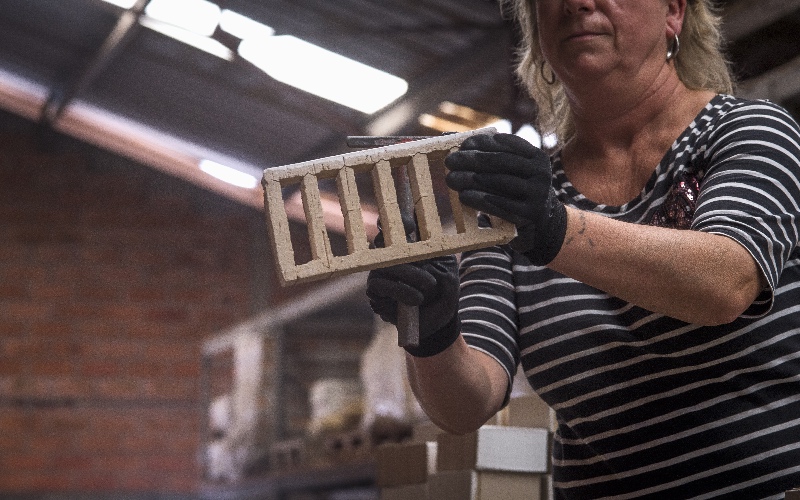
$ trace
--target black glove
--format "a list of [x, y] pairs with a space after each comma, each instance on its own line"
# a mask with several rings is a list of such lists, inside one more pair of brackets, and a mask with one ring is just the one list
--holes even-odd
[[465, 140], [459, 150], [448, 155], [444, 163], [450, 171], [446, 177], [446, 183], [452, 189], [459, 192], [459, 198], [462, 203], [482, 212], [500, 217], [515, 224], [518, 235], [509, 243], [513, 249], [524, 254], [534, 265], [545, 265], [552, 261], [561, 249], [566, 234], [567, 220], [566, 208], [557, 198], [552, 185], [552, 169], [548, 155], [518, 136], [508, 134], [476, 135]]
[[[454, 254], [416, 262], [396, 265], [370, 271], [368, 275], [366, 293], [369, 299], [372, 310], [385, 321], [397, 325], [398, 318], [397, 309], [398, 302], [412, 306], [419, 306], [419, 345], [415, 347], [409, 346], [405, 347], [406, 351], [415, 356], [426, 357], [438, 354], [454, 343], [460, 333], [460, 325], [457, 312], [459, 295], [458, 265]], [[416, 230], [415, 223], [403, 220], [407, 235], [412, 235]], [[374, 241], [374, 247], [384, 247], [383, 235], [380, 230]]]

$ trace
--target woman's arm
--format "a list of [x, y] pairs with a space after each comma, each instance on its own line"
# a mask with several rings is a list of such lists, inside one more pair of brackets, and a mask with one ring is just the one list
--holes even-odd
[[428, 416], [436, 425], [446, 431], [457, 434], [462, 434], [474, 431], [501, 409], [507, 390], [509, 381], [506, 372], [497, 361], [485, 354], [468, 346], [461, 336], [455, 343], [444, 351], [432, 357], [420, 358], [407, 355], [407, 367], [412, 390]]
[[690, 230], [678, 230], [627, 223], [567, 207], [568, 220], [566, 237], [559, 253], [549, 266], [556, 271], [644, 308], [688, 322], [704, 325], [715, 325], [731, 322], [744, 312], [766, 286], [764, 275], [749, 252], [738, 242], [725, 236]]
[[[502, 284], [510, 275], [510, 261], [507, 254], [485, 250], [477, 257], [466, 254], [462, 259], [463, 280], [459, 278], [456, 256], [445, 256], [413, 263], [400, 264], [370, 271], [367, 281], [367, 292], [372, 309], [386, 321], [397, 325], [397, 303], [419, 306], [420, 343], [415, 347], [407, 346], [407, 369], [412, 388], [426, 413], [441, 428], [454, 433], [467, 433], [478, 428], [500, 409], [509, 391], [510, 375], [516, 368], [513, 320], [516, 316], [513, 300], [513, 288], [508, 284]], [[469, 308], [488, 309], [490, 316], [500, 318], [507, 331], [503, 336], [507, 344], [492, 342], [474, 349], [468, 346], [461, 333], [474, 334], [473, 315], [479, 314]], [[484, 292], [502, 301], [498, 304], [490, 298], [490, 306], [483, 307], [468, 295], [461, 302], [468, 310], [458, 314], [460, 291], [466, 290], [480, 294]], [[495, 358], [504, 355], [503, 362]]]

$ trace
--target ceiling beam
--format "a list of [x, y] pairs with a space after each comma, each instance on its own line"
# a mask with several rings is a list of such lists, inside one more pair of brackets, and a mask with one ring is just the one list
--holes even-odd
[[338, 278], [323, 281], [302, 294], [293, 296], [292, 300], [269, 309], [227, 330], [210, 337], [205, 340], [202, 347], [203, 355], [208, 356], [213, 356], [231, 349], [236, 345], [236, 340], [244, 335], [268, 335], [280, 330], [289, 323], [302, 320], [312, 314], [332, 307], [336, 307], [344, 300], [354, 297], [363, 297], [366, 285], [367, 272], [359, 272]]
[[800, 0], [739, 0], [725, 7], [723, 14], [723, 31], [727, 40], [732, 41], [744, 38], [794, 12], [800, 10]]
[[54, 89], [48, 98], [41, 117], [46, 123], [53, 124], [59, 119], [72, 100], [88, 88], [102, 73], [107, 67], [133, 38], [137, 33], [139, 26], [138, 22], [149, 0], [137, 0], [133, 7], [123, 12], [112, 30], [88, 66], [65, 92], [61, 92], [60, 89]]
[[365, 135], [397, 135], [416, 128], [416, 121], [419, 116], [436, 108], [444, 100], [456, 100], [460, 97], [467, 96], [478, 90], [472, 84], [481, 77], [488, 74], [494, 75], [507, 73], [509, 62], [507, 57], [508, 35], [504, 27], [492, 30], [487, 30], [485, 36], [478, 39], [466, 49], [450, 57], [451, 63], [438, 66], [435, 70], [412, 82], [407, 96], [399, 100], [378, 116], [367, 123], [364, 128]]
[[738, 87], [738, 95], [747, 98], [753, 98], [768, 99], [777, 103], [783, 103], [790, 99], [800, 94], [800, 57], [797, 57], [789, 62], [760, 75], [740, 83]]

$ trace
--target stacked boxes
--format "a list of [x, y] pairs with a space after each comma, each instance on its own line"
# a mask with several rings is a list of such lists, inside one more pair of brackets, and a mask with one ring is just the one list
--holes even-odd
[[547, 483], [541, 479], [549, 472], [550, 431], [545, 428], [508, 427], [484, 425], [475, 432], [460, 436], [441, 434], [438, 439], [437, 473], [428, 480], [430, 498], [446, 500], [485, 500], [501, 498], [505, 500], [539, 500]]
[[490, 420], [491, 424], [503, 423], [515, 425], [485, 425], [474, 432], [463, 435], [454, 435], [442, 432], [437, 435], [435, 441], [383, 446], [378, 452], [378, 485], [381, 489], [381, 500], [418, 500], [422, 499], [451, 500], [487, 500], [492, 499], [515, 500], [546, 500], [550, 498], [550, 480], [551, 416], [549, 408], [536, 396], [526, 396], [512, 400], [503, 413]]
[[548, 473], [549, 457], [549, 433], [548, 429], [496, 426], [485, 425], [476, 431], [464, 435], [440, 434], [438, 438], [438, 449], [437, 472], [474, 469], [543, 474]]
[[531, 394], [511, 399], [508, 405], [497, 414], [498, 425], [505, 425], [514, 427], [547, 428], [554, 432], [555, 430], [555, 420], [553, 412], [541, 398], [535, 394]]
[[437, 442], [412, 442], [404, 444], [383, 444], [376, 449], [377, 469], [376, 483], [381, 489], [381, 500], [424, 500], [429, 499], [427, 481], [435, 473], [437, 456]]
[[494, 471], [461, 470], [463, 471], [451, 471], [440, 473], [433, 477], [428, 486], [430, 499], [451, 500], [538, 500], [542, 498], [542, 484], [540, 475], [522, 474], [518, 473]]

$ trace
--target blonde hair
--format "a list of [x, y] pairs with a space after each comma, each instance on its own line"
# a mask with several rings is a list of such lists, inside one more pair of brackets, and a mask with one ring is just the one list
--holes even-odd
[[[681, 81], [690, 89], [713, 91], [719, 93], [733, 93], [733, 82], [728, 62], [723, 53], [723, 39], [720, 27], [721, 21], [711, 0], [688, 0], [680, 41], [680, 50], [673, 61]], [[547, 81], [543, 73], [547, 71], [540, 45], [535, 12], [534, 0], [503, 0], [512, 7], [519, 26], [522, 39], [516, 73], [538, 106], [537, 126], [542, 135], [555, 134], [561, 144], [566, 143], [574, 133], [574, 125], [570, 109], [563, 86], [559, 81]]]

